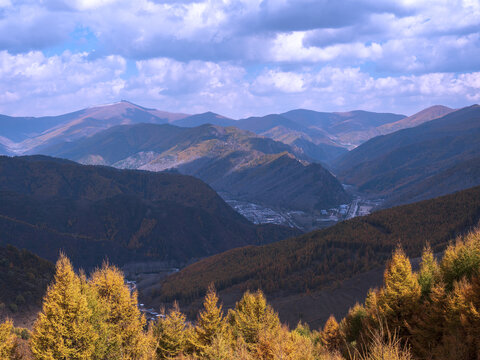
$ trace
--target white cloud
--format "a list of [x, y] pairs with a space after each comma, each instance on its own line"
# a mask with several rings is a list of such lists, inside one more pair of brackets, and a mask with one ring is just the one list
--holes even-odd
[[304, 75], [292, 72], [285, 72], [277, 70], [268, 70], [256, 78], [251, 87], [252, 91], [258, 94], [270, 96], [274, 93], [278, 92], [289, 93], [296, 93], [305, 91], [306, 87], [306, 80]]
[[192, 61], [182, 62], [166, 58], [137, 61], [137, 74], [125, 79], [126, 60], [118, 55], [93, 59], [86, 53], [68, 53], [47, 57], [38, 51], [14, 55], [2, 50], [0, 54], [0, 113], [23, 115], [57, 114], [75, 110], [91, 105], [127, 99], [143, 105], [171, 111], [195, 113], [211, 110], [232, 117], [239, 117], [285, 111], [301, 107], [324, 111], [338, 111], [356, 109], [399, 112], [409, 114], [424, 107], [439, 103], [454, 107], [461, 107], [480, 100], [480, 72], [458, 73], [433, 73], [418, 75], [408, 75], [375, 77], [357, 67], [325, 66], [319, 69], [304, 66], [301, 70], [284, 71], [279, 68], [266, 68], [253, 79], [245, 68], [225, 62]]
[[118, 56], [110, 56], [95, 60], [89, 60], [87, 53], [72, 54], [67, 52], [59, 56], [47, 57], [38, 51], [15, 55], [2, 51], [0, 55], [0, 111], [9, 114], [39, 114], [58, 113], [91, 104], [106, 100], [117, 99], [124, 84], [120, 76], [125, 71], [125, 60]]

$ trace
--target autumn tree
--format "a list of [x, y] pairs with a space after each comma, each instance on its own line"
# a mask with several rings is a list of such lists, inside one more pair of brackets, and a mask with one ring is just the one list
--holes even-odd
[[440, 269], [438, 264], [435, 258], [431, 248], [428, 244], [423, 251], [421, 265], [418, 277], [418, 281], [421, 288], [421, 294], [423, 299], [428, 298], [433, 286], [440, 281]]
[[281, 325], [277, 315], [271, 306], [267, 304], [266, 298], [259, 289], [255, 294], [248, 291], [243, 295], [242, 299], [238, 301], [234, 310], [230, 310], [228, 316], [228, 322], [232, 329], [233, 333], [236, 338], [240, 337], [246, 342], [250, 349], [253, 349], [258, 342], [260, 331], [267, 329], [276, 329]]
[[334, 316], [332, 314], [326, 322], [322, 331], [320, 335], [322, 345], [330, 351], [338, 351], [340, 347], [341, 343], [341, 337], [339, 325]]
[[126, 285], [124, 277], [121, 271], [117, 267], [109, 266], [106, 262], [102, 268], [95, 271], [92, 275], [89, 283], [94, 292], [95, 297], [99, 303], [98, 306], [103, 312], [102, 316], [97, 320], [104, 322], [104, 328], [107, 334], [105, 347], [110, 357], [116, 357], [127, 360], [132, 359], [144, 359], [150, 351], [148, 339], [144, 331], [146, 321], [139, 311], [136, 292], [132, 293]]
[[53, 283], [48, 289], [43, 304], [42, 310], [39, 314], [34, 326], [31, 339], [31, 349], [35, 359], [91, 359], [95, 349], [95, 344], [98, 336], [90, 322], [92, 313], [88, 305], [86, 296], [82, 291], [81, 279], [75, 274], [70, 262], [65, 255], [61, 254], [56, 264], [56, 272]]
[[180, 354], [185, 350], [187, 342], [187, 335], [186, 337], [187, 325], [185, 315], [181, 313], [177, 302], [175, 302], [173, 307], [164, 318], [160, 318], [154, 330], [157, 344], [156, 347], [156, 353], [157, 359], [170, 359], [174, 358]]
[[471, 279], [473, 275], [478, 274], [480, 267], [480, 231], [478, 228], [477, 230], [469, 234], [462, 238], [458, 238], [455, 243], [448, 246], [441, 263], [441, 267], [442, 277], [448, 291], [452, 290], [456, 281], [458, 281], [464, 278]]
[[225, 321], [223, 317], [222, 306], [218, 306], [218, 297], [212, 283], [209, 288], [205, 297], [204, 304], [203, 303], [204, 309], [199, 313], [196, 324], [193, 330], [192, 335], [190, 340], [195, 352], [201, 355], [205, 353], [206, 348], [209, 347], [217, 336], [222, 335], [225, 330]]
[[397, 248], [387, 266], [384, 275], [384, 285], [378, 294], [377, 303], [380, 315], [391, 329], [398, 329], [400, 337], [407, 334], [405, 323], [411, 320], [417, 309], [421, 293], [421, 289], [416, 276], [412, 271], [410, 261], [401, 248]]
[[16, 337], [14, 331], [13, 322], [10, 320], [8, 320], [1, 324], [0, 325], [0, 359], [13, 359], [15, 355], [16, 341]]

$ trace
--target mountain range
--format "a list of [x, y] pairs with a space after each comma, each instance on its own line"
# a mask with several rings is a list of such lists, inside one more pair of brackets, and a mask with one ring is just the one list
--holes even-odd
[[31, 117], [15, 117], [0, 115], [0, 126], [1, 130], [0, 143], [0, 151], [6, 154], [19, 154], [36, 153], [36, 148], [47, 146], [60, 142], [70, 141], [87, 136], [116, 125], [140, 123], [165, 123], [181, 119], [188, 115], [167, 112], [146, 108], [126, 101], [122, 101], [117, 103], [88, 108], [59, 116]]
[[337, 159], [334, 165], [335, 172], [343, 182], [357, 186], [360, 192], [387, 198], [386, 206], [411, 202], [443, 195], [480, 184], [480, 105], [475, 105], [450, 112], [444, 116], [421, 124], [421, 125], [374, 138]]
[[328, 162], [346, 151], [377, 135], [389, 133], [407, 127], [411, 127], [445, 114], [452, 109], [440, 106], [434, 106], [410, 117], [395, 114], [358, 111], [328, 113], [302, 109], [293, 110], [285, 113], [236, 120], [210, 112], [192, 115], [177, 113], [172, 113], [144, 107], [122, 100], [121, 102], [93, 107], [58, 116], [32, 117], [16, 117], [0, 115], [0, 121], [2, 132], [0, 138], [0, 153], [12, 155], [31, 154], [38, 153], [38, 149], [61, 142], [70, 141], [84, 137], [117, 125], [144, 123], [173, 123], [178, 126], [187, 127], [194, 127], [206, 124], [218, 125], [224, 127], [233, 126], [284, 142], [299, 151], [303, 151], [313, 161]]
[[177, 174], [115, 169], [101, 166], [84, 166], [70, 161], [40, 156], [28, 157], [0, 157], [0, 245], [8, 244], [27, 249], [53, 262], [61, 249], [79, 266], [86, 268], [97, 266], [106, 258], [118, 265], [141, 260], [169, 262], [178, 266], [189, 261], [235, 247], [270, 242], [298, 234], [297, 230], [274, 225], [255, 226], [237, 213], [218, 196], [208, 185], [193, 177]]
[[174, 168], [182, 173], [195, 176], [210, 184], [215, 190], [223, 192], [238, 200], [244, 200], [281, 208], [312, 211], [324, 209], [348, 202], [349, 197], [336, 178], [319, 164], [302, 161], [302, 154], [297, 154], [286, 144], [256, 135], [250, 132], [233, 127], [224, 127], [213, 125], [203, 125], [196, 127], [179, 127], [168, 124], [139, 124], [114, 127], [78, 141], [63, 143], [42, 150], [43, 154], [70, 159], [81, 163], [106, 165], [122, 168], [161, 171]]

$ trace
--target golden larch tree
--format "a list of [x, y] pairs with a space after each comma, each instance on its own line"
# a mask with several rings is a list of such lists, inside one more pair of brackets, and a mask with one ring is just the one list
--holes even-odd
[[79, 278], [75, 273], [70, 262], [65, 255], [61, 254], [56, 264], [56, 271], [53, 284], [49, 286], [45, 296], [42, 309], [34, 325], [30, 343], [32, 352], [36, 359], [61, 359], [84, 360], [91, 359], [95, 349], [95, 344], [98, 336], [91, 323], [91, 312]]

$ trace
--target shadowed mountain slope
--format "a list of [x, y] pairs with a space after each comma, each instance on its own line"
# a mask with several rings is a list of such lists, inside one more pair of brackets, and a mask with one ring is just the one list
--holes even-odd
[[231, 126], [235, 126], [236, 121], [228, 118], [224, 116], [211, 112], [204, 113], [192, 115], [176, 121], [174, 121], [174, 125], [184, 127], [195, 127], [203, 125], [208, 124], [226, 127]]
[[[26, 250], [20, 250], [10, 245], [5, 246], [0, 246], [0, 287], [2, 290], [0, 293], [0, 322], [2, 322], [6, 317], [23, 320], [25, 316], [38, 311], [47, 288], [53, 278], [54, 272], [54, 264], [39, 257]], [[20, 323], [16, 321], [17, 327]]]
[[358, 186], [359, 190], [371, 194], [396, 198], [390, 203], [402, 203], [414, 201], [422, 198], [422, 192], [431, 196], [441, 195], [470, 186], [480, 184], [480, 179], [475, 171], [469, 171], [470, 165], [477, 169], [476, 160], [480, 155], [480, 106], [475, 105], [449, 113], [445, 116], [425, 123], [416, 127], [399, 131], [391, 134], [374, 138], [340, 158], [334, 166], [339, 177], [346, 183]]
[[99, 265], [107, 256], [115, 265], [137, 260], [166, 261], [180, 263], [238, 246], [271, 242], [299, 233], [295, 230], [277, 226], [255, 226], [237, 213], [220, 198], [211, 188], [199, 180], [191, 177], [177, 174], [126, 170], [94, 166], [84, 166], [69, 161], [44, 157], [26, 157], [16, 158], [0, 157], [0, 244], [10, 243], [18, 247], [25, 248], [49, 260], [55, 260], [60, 249], [64, 250], [78, 266], [89, 267]]

